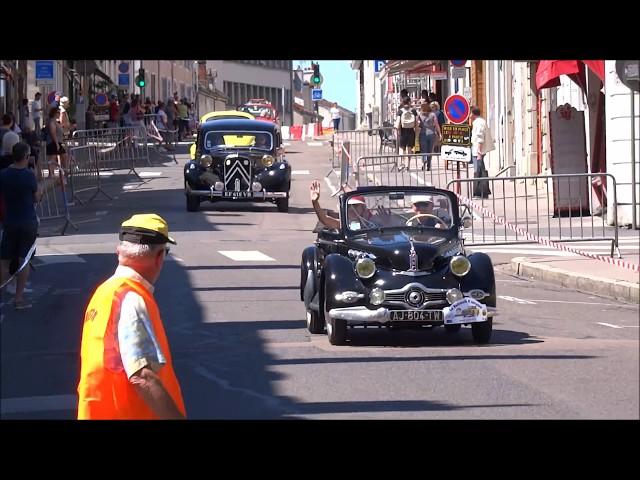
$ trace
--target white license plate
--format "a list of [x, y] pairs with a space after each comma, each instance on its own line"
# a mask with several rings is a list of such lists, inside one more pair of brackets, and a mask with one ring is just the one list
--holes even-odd
[[422, 310], [418, 311], [404, 310], [395, 310], [390, 312], [390, 321], [443, 321], [443, 312], [440, 310]]
[[252, 192], [246, 191], [225, 191], [223, 194], [224, 197], [239, 198], [251, 198], [252, 196]]

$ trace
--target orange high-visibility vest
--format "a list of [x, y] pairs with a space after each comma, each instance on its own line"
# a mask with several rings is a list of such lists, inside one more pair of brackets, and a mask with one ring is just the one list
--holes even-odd
[[168, 342], [157, 304], [151, 293], [140, 283], [128, 278], [112, 277], [99, 286], [90, 301], [85, 313], [81, 349], [81, 371], [78, 389], [79, 400], [78, 409], [78, 419], [154, 419], [158, 418], [129, 381], [120, 356], [117, 331], [121, 303], [127, 293], [133, 291], [139, 294], [144, 300], [156, 337], [167, 363], [160, 367], [158, 374], [165, 389], [172, 398], [179, 410], [185, 415], [185, 409], [180, 387], [173, 368]]

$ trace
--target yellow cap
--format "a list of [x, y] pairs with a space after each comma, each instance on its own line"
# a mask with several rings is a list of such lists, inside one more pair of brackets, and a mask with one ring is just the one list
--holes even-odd
[[169, 243], [176, 244], [175, 240], [169, 236], [168, 226], [166, 221], [157, 214], [136, 214], [122, 223], [120, 233], [120, 239], [134, 243], [149, 244], [158, 244]]

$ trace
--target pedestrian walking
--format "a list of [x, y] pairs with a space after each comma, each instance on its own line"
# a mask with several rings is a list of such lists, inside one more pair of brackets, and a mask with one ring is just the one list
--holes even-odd
[[411, 106], [411, 100], [408, 96], [404, 98], [401, 108], [398, 110], [396, 126], [399, 133], [399, 147], [403, 154], [413, 154], [416, 137], [416, 131], [418, 127], [417, 111]]
[[31, 122], [29, 107], [29, 102], [27, 98], [24, 98], [21, 103], [19, 110], [19, 123], [20, 129], [24, 132], [30, 131], [34, 128], [32, 127]]
[[[30, 146], [23, 142], [18, 142], [13, 148], [12, 154], [14, 161], [9, 167], [0, 172], [0, 193], [4, 207], [3, 231], [2, 240], [0, 244], [0, 286], [10, 279], [10, 269], [12, 260], [17, 258], [18, 265], [23, 265], [36, 239], [38, 230], [38, 221], [34, 204], [41, 200], [43, 191], [36, 179], [35, 173], [29, 167], [28, 162], [30, 154]], [[23, 297], [29, 274], [28, 262], [18, 274], [14, 301], [14, 305], [17, 310], [30, 308], [32, 304]]]
[[[487, 153], [495, 149], [494, 142], [489, 128], [485, 119], [481, 117], [481, 111], [479, 107], [473, 106], [471, 110], [472, 131], [471, 135], [472, 147], [472, 159], [474, 170], [474, 178], [481, 178], [490, 176], [485, 166], [484, 159]], [[486, 198], [491, 194], [488, 180], [476, 180], [473, 184], [473, 197]]]
[[120, 123], [120, 109], [118, 100], [116, 95], [112, 94], [109, 107], [109, 128], [117, 128]]
[[422, 170], [425, 170], [425, 165], [427, 171], [431, 171], [431, 165], [432, 155], [436, 141], [442, 137], [436, 114], [432, 112], [430, 104], [425, 102], [421, 104], [421, 110], [418, 118], [420, 130], [419, 131], [419, 138], [420, 152], [423, 156], [423, 163]]
[[54, 178], [55, 167], [60, 167], [64, 170], [67, 164], [66, 155], [66, 150], [63, 145], [63, 131], [61, 123], [59, 122], [60, 112], [59, 108], [55, 107], [50, 110], [45, 132], [45, 137], [47, 161], [49, 174], [49, 180]]
[[158, 279], [169, 251], [167, 243], [177, 244], [169, 235], [168, 226], [164, 219], [155, 214], [136, 214], [121, 224], [118, 249], [118, 265], [114, 274], [97, 288], [85, 311], [80, 357], [81, 369], [78, 387], [78, 419], [139, 419], [185, 419], [186, 413], [180, 386], [174, 371], [171, 353], [160, 312], [154, 296], [154, 285]]

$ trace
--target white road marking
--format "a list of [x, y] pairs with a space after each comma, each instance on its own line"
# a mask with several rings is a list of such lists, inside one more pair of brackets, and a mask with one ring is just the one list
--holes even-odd
[[286, 147], [289, 146], [291, 146], [291, 143], [285, 142], [284, 141], [282, 145]]
[[131, 190], [139, 187], [141, 185], [137, 184], [127, 184], [123, 186], [123, 190]]
[[276, 260], [266, 255], [259, 251], [252, 250], [250, 251], [219, 251], [219, 253], [235, 261], [274, 261]]
[[323, 144], [323, 142], [314, 141], [312, 142], [307, 142], [307, 145], [310, 146], [322, 146]]
[[162, 172], [152, 171], [154, 172], [148, 171], [142, 171], [140, 172], [139, 173], [140, 177], [158, 177], [162, 175]]
[[102, 172], [99, 172], [99, 176], [103, 176], [107, 177], [108, 176], [112, 176], [116, 174], [113, 172], [108, 171], [104, 172], [100, 171]]
[[72, 263], [86, 263], [86, 261], [79, 256], [75, 254], [70, 253], [64, 254], [57, 253], [53, 254], [38, 254], [36, 258], [40, 260], [41, 263], [49, 264]]
[[95, 214], [97, 216], [103, 216], [108, 214], [108, 211], [96, 211]]
[[14, 398], [3, 398], [0, 403], [1, 405], [1, 411], [3, 415], [35, 412], [58, 411], [73, 411], [77, 409], [78, 401], [76, 395], [51, 395], [47, 396], [18, 397]]
[[596, 322], [597, 324], [613, 328], [619, 329], [624, 328], [621, 326], [613, 325], [608, 323], [600, 322]]
[[291, 174], [294, 175], [309, 175], [310, 173], [310, 171], [308, 170], [292, 170]]
[[515, 303], [524, 304], [529, 304], [534, 305], [537, 303], [532, 301], [518, 298], [517, 297], [505, 296], [499, 295], [498, 298], [508, 301], [517, 302]]

